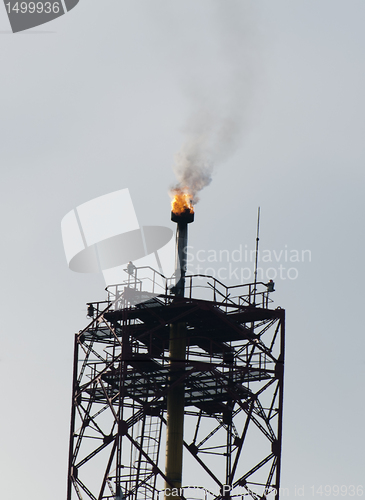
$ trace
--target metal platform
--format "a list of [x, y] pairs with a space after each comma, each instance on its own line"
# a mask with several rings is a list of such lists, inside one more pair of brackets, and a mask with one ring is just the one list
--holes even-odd
[[[87, 304], [93, 313], [90, 324], [75, 336], [74, 380], [71, 423], [68, 498], [157, 500], [166, 480], [161, 445], [165, 436], [167, 395], [174, 385], [184, 383], [186, 424], [184, 429], [185, 469], [191, 467], [201, 471], [201, 489], [214, 492], [213, 498], [222, 498], [223, 484], [232, 489], [225, 497], [245, 494], [259, 499], [279, 490], [281, 446], [285, 310], [273, 309], [271, 299], [264, 283], [227, 287], [210, 276], [187, 276], [186, 297], [176, 297], [170, 293], [170, 283], [151, 269], [155, 276], [147, 282], [157, 288], [145, 290], [143, 280], [138, 277], [108, 288], [108, 301]], [[169, 377], [169, 338], [170, 324], [186, 323], [187, 338], [186, 359], [174, 361], [179, 370], [172, 383]], [[184, 484], [192, 484], [188, 477], [184, 476]], [[148, 267], [137, 272], [145, 275]], [[177, 497], [184, 498], [184, 493], [180, 491]]]

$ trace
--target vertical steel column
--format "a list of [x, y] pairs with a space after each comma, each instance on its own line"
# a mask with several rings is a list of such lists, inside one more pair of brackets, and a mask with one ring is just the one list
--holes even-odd
[[186, 261], [187, 242], [188, 236], [188, 227], [186, 222], [178, 222], [177, 226], [176, 237], [176, 250], [175, 273], [177, 278], [176, 289], [176, 296], [184, 296], [185, 287]]
[[275, 483], [276, 493], [275, 500], [279, 500], [280, 483], [281, 465], [282, 432], [283, 418], [283, 408], [284, 386], [284, 371], [285, 349], [285, 310], [281, 310], [280, 327], [280, 351], [278, 367], [279, 389], [279, 402], [278, 406], [279, 410], [278, 421], [278, 434], [277, 451], [276, 449], [277, 456], [276, 479]]
[[[127, 359], [132, 357], [129, 335], [129, 320], [126, 319], [126, 309], [123, 310], [122, 326], [121, 349], [121, 358], [119, 368], [119, 385], [118, 418], [118, 430], [116, 452], [116, 500], [120, 500], [125, 496], [125, 492], [123, 492], [123, 486], [121, 480], [122, 473], [121, 472], [124, 467], [122, 457], [123, 437], [125, 433], [124, 423], [124, 402], [126, 389], [125, 388], [125, 382], [127, 374], [127, 368], [128, 366]], [[118, 346], [119, 341], [115, 337], [115, 346]]]
[[184, 369], [186, 350], [186, 323], [178, 323], [170, 325], [169, 355], [170, 359], [170, 373], [169, 378], [170, 388], [167, 397], [167, 425], [166, 448], [166, 466], [165, 475], [169, 482], [165, 484], [167, 491], [164, 498], [169, 498], [172, 496], [171, 489], [172, 485], [180, 490], [182, 481], [183, 440], [184, 418], [184, 382], [176, 383]]
[[77, 401], [76, 400], [76, 396], [78, 388], [77, 374], [78, 362], [78, 334], [75, 334], [74, 351], [73, 377], [72, 390], [71, 418], [70, 429], [69, 457], [68, 473], [67, 496], [67, 500], [71, 500], [72, 488], [72, 478], [74, 473], [73, 468], [73, 462], [74, 434], [75, 418]]
[[[166, 463], [165, 474], [167, 479], [166, 486], [165, 499], [172, 497], [171, 487], [176, 488], [180, 491], [182, 480], [183, 450], [184, 408], [184, 382], [176, 383], [185, 368], [186, 350], [186, 322], [170, 324], [169, 349], [170, 370], [169, 377], [169, 383], [170, 387], [167, 396], [167, 425], [166, 448]], [[194, 220], [194, 213], [187, 212], [180, 215], [172, 214], [172, 221], [177, 222], [176, 241], [176, 250], [175, 273], [176, 277], [175, 294], [178, 297], [183, 297], [185, 289], [186, 259], [186, 254], [188, 235], [188, 228], [187, 224]], [[176, 490], [174, 495], [176, 499]]]
[[185, 277], [187, 265], [187, 254], [188, 232], [188, 224], [194, 222], [194, 212], [190, 212], [187, 208], [184, 212], [177, 214], [171, 211], [171, 220], [177, 223], [176, 240], [176, 250], [175, 271], [176, 281], [174, 289], [175, 296], [184, 296], [185, 281]]

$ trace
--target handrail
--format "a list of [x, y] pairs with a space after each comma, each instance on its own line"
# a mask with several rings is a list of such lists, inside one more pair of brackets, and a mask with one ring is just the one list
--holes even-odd
[[[194, 299], [203, 298], [196, 293], [198, 289], [204, 289], [213, 291], [213, 301], [226, 309], [226, 311], [232, 307], [244, 307], [244, 306], [268, 308], [269, 304], [273, 302], [269, 295], [267, 284], [261, 281], [255, 283], [253, 282], [234, 285], [226, 285], [214, 276], [199, 273], [185, 276], [187, 298]], [[126, 288], [130, 288], [139, 293], [146, 293], [151, 294], [156, 297], [164, 298], [167, 304], [174, 296], [172, 288], [175, 283], [175, 276], [167, 277], [160, 272], [150, 266], [136, 267], [133, 274], [129, 274], [126, 269], [124, 270], [128, 275], [128, 279], [120, 283], [109, 285], [104, 289], [108, 292], [108, 299], [116, 304], [116, 307], [121, 307], [123, 300], [132, 305], [123, 295]], [[198, 279], [207, 279], [205, 284], [197, 283]], [[150, 271], [141, 277], [143, 271]], [[239, 293], [232, 294], [233, 291]], [[262, 287], [265, 289], [257, 290]]]

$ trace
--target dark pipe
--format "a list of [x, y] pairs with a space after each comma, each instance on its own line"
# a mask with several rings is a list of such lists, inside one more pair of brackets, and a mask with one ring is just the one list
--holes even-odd
[[187, 255], [188, 233], [187, 224], [194, 221], [194, 213], [187, 210], [178, 215], [171, 211], [171, 220], [177, 223], [176, 240], [176, 254], [175, 269], [176, 283], [173, 292], [178, 296], [184, 296], [185, 282], [185, 277], [187, 266]]
[[[185, 370], [186, 348], [186, 322], [170, 324], [169, 349], [169, 382], [170, 388], [167, 395], [167, 424], [166, 447], [166, 465], [165, 474], [168, 481], [166, 483], [165, 500], [176, 500], [180, 495], [173, 495], [171, 491], [171, 485], [180, 492], [182, 481], [183, 443], [184, 417], [184, 382], [176, 383]], [[176, 284], [172, 291], [177, 296], [184, 297], [186, 267], [187, 261], [187, 251], [188, 235], [187, 224], [193, 222], [194, 218], [194, 213], [186, 211], [181, 214], [171, 213], [171, 220], [177, 223], [176, 242], [176, 263], [175, 268]]]

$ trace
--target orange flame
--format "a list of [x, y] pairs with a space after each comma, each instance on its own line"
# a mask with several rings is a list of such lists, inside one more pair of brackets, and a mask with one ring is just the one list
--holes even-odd
[[180, 189], [175, 189], [171, 191], [173, 195], [172, 204], [172, 212], [176, 214], [181, 214], [187, 212], [194, 213], [194, 210], [192, 202], [192, 195], [188, 192], [184, 190]]

